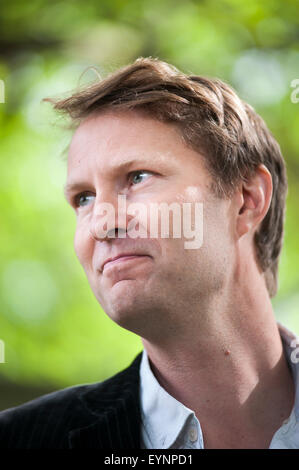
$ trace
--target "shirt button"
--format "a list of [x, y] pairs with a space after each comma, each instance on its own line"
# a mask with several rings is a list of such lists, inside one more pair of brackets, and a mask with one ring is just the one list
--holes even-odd
[[193, 442], [197, 441], [198, 436], [197, 429], [195, 427], [191, 427], [189, 431], [189, 438], [191, 442]]

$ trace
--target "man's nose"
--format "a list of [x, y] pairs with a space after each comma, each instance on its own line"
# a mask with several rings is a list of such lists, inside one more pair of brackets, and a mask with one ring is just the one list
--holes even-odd
[[[103, 241], [120, 237], [126, 237], [128, 221], [125, 205], [125, 196], [117, 193], [113, 194], [111, 192], [102, 192], [96, 196], [90, 221], [89, 232], [92, 238], [99, 241]], [[118, 204], [120, 200], [121, 204]]]

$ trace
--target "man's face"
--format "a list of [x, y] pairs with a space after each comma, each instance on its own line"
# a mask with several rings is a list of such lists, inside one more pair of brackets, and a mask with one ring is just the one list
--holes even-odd
[[[66, 197], [75, 209], [77, 217], [77, 225], [75, 237], [75, 251], [85, 271], [93, 292], [106, 313], [118, 324], [144, 337], [149, 337], [165, 333], [167, 327], [177, 330], [192, 322], [195, 309], [224, 287], [227, 276], [228, 265], [233, 255], [233, 238], [230, 221], [230, 202], [215, 198], [209, 189], [211, 178], [204, 165], [202, 156], [186, 146], [178, 130], [173, 126], [132, 111], [124, 112], [113, 112], [109, 111], [92, 115], [82, 122], [74, 134], [69, 151]], [[197, 249], [185, 249], [185, 237], [175, 238], [150, 237], [150, 204], [155, 203], [165, 203], [169, 205], [174, 202], [180, 204], [191, 203], [193, 208], [195, 203], [203, 203], [203, 245]], [[145, 238], [131, 238], [127, 226], [133, 215], [126, 215], [122, 223], [118, 222], [118, 194], [126, 195], [126, 206], [135, 203], [141, 203], [141, 210], [134, 216], [149, 235]], [[115, 238], [104, 238], [101, 226], [105, 214], [100, 210], [103, 203], [110, 203], [115, 209], [116, 218], [114, 227], [125, 233], [125, 238], [118, 237], [116, 232]], [[103, 267], [105, 260], [126, 254], [131, 255], [108, 263]]]

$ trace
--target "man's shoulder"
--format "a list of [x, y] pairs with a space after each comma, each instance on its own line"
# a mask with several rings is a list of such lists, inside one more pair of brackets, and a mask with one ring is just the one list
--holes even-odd
[[29, 414], [33, 417], [37, 412], [41, 417], [44, 413], [48, 413], [50, 409], [53, 410], [57, 407], [63, 406], [67, 403], [74, 406], [80, 395], [80, 393], [96, 385], [100, 387], [101, 383], [96, 384], [88, 384], [73, 386], [52, 392], [26, 402], [20, 405], [6, 409], [0, 412], [0, 426], [14, 419], [23, 418]]
[[40, 447], [59, 448], [68, 447], [68, 434], [71, 430], [88, 426], [94, 422], [107, 407], [112, 405], [119, 396], [127, 391], [132, 387], [137, 387], [138, 375], [137, 371], [141, 355], [140, 353], [127, 368], [101, 382], [73, 386], [44, 395], [20, 405], [0, 412], [0, 448], [33, 448]]

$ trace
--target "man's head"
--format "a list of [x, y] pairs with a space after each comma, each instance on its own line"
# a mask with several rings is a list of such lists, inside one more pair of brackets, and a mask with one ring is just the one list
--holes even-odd
[[[106, 312], [117, 322], [133, 330], [132, 312], [138, 313], [140, 322], [144, 322], [146, 317], [141, 311], [160, 311], [174, 303], [186, 308], [185, 298], [201, 303], [205, 296], [219, 293], [238, 273], [241, 265], [249, 267], [254, 263], [257, 271], [265, 281], [270, 296], [274, 296], [277, 289], [278, 260], [282, 244], [285, 203], [287, 188], [285, 165], [278, 145], [263, 121], [250, 106], [239, 99], [233, 90], [221, 81], [185, 75], [166, 63], [153, 59], [138, 59], [135, 63], [115, 73], [106, 79], [55, 103], [55, 109], [69, 113], [77, 127], [71, 143], [68, 164], [68, 198], [77, 211], [76, 252], [85, 270], [94, 293]], [[199, 250], [185, 250], [182, 239], [123, 238], [103, 239], [96, 229], [100, 216], [97, 206], [107, 201], [116, 206], [118, 194], [126, 195], [127, 201], [147, 205], [151, 203], [202, 202], [204, 207], [203, 244]], [[117, 256], [120, 252], [140, 254], [145, 256], [110, 265], [102, 270], [102, 259]], [[127, 217], [122, 226], [116, 229], [127, 231]], [[140, 223], [145, 225], [145, 214], [140, 214]], [[144, 178], [140, 181], [133, 180], [139, 176]], [[141, 325], [134, 328], [139, 332]]]

